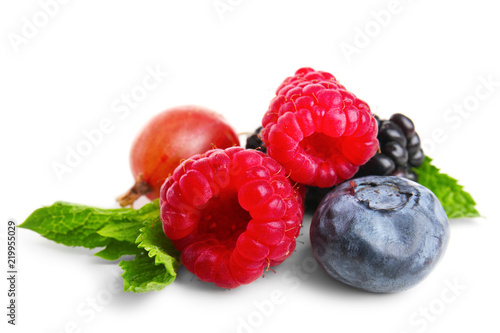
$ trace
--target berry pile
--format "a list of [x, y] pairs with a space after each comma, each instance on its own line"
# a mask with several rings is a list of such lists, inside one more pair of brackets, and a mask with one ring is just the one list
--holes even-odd
[[[303, 67], [281, 83], [262, 118], [262, 125], [247, 139], [246, 148], [240, 147], [237, 135], [219, 114], [205, 108], [190, 106], [172, 108], [154, 117], [137, 138], [131, 151], [131, 164], [136, 183], [127, 193], [118, 199], [121, 206], [130, 206], [142, 194], [154, 201], [137, 210], [129, 209], [106, 210], [61, 203], [35, 211], [23, 225], [47, 237], [70, 246], [106, 247], [95, 255], [113, 261], [125, 254], [136, 254], [134, 261], [122, 261], [124, 290], [139, 292], [161, 289], [175, 279], [179, 258], [184, 266], [201, 280], [227, 289], [250, 283], [288, 258], [294, 251], [306, 208], [315, 212], [311, 225], [310, 240], [316, 260], [328, 274], [342, 282], [364, 289], [377, 292], [398, 291], [413, 285], [426, 275], [442, 254], [448, 235], [446, 214], [434, 195], [414, 182], [418, 179], [412, 168], [422, 165], [425, 157], [413, 121], [401, 114], [395, 114], [385, 121], [372, 114], [369, 106], [340, 84], [332, 74]], [[54, 220], [46, 223], [48, 215]], [[93, 225], [84, 225], [90, 219]]]
[[371, 175], [379, 175], [384, 176], [389, 175], [402, 177], [417, 181], [417, 176], [411, 168], [420, 166], [423, 163], [425, 156], [421, 147], [420, 139], [415, 130], [415, 127], [411, 119], [400, 113], [395, 113], [387, 120], [381, 120], [376, 116], [379, 131], [377, 137], [379, 141], [379, 152], [372, 157], [367, 163], [361, 166], [355, 177]]
[[226, 288], [232, 288], [252, 282], [263, 274], [264, 270], [283, 262], [295, 248], [304, 212], [303, 188], [308, 187], [306, 202], [315, 201], [309, 208], [315, 208], [323, 196], [335, 185], [364, 173], [386, 175], [398, 174], [414, 178], [409, 169], [422, 163], [423, 157], [419, 139], [411, 120], [399, 114], [393, 115], [390, 120], [381, 121], [373, 116], [368, 105], [346, 89], [329, 73], [302, 68], [282, 82], [262, 119], [262, 126], [247, 138], [246, 149], [239, 147], [212, 150], [192, 156], [178, 166], [163, 184], [160, 195], [161, 217], [164, 232], [181, 254], [182, 264], [201, 280]]

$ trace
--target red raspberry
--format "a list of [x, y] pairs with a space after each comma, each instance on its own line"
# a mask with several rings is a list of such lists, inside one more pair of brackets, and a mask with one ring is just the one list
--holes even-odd
[[294, 251], [304, 212], [302, 197], [287, 178], [283, 168], [275, 160], [256, 150], [246, 150], [241, 147], [233, 147], [226, 149], [213, 149], [204, 154], [195, 155], [178, 166], [162, 186], [160, 194], [161, 217], [165, 234], [181, 252], [181, 260], [185, 267], [202, 281], [213, 282], [219, 287], [232, 288], [252, 282], [263, 274], [264, 269], [281, 263]]
[[285, 167], [286, 171], [294, 181], [307, 185], [322, 187], [330, 187], [352, 177], [361, 165], [367, 162], [378, 150], [377, 125], [368, 105], [340, 85], [331, 73], [315, 71], [311, 68], [301, 68], [293, 76], [286, 79], [277, 89], [276, 96], [271, 102], [268, 110], [262, 121], [263, 129], [261, 134], [269, 155], [274, 158]]

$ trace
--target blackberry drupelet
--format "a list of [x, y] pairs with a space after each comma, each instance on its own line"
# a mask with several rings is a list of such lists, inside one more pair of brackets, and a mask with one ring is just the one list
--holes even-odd
[[380, 175], [385, 176], [389, 175], [403, 177], [407, 178], [414, 181], [418, 181], [417, 176], [411, 168], [420, 166], [423, 162], [425, 156], [421, 147], [420, 139], [415, 130], [415, 126], [411, 119], [400, 113], [395, 113], [387, 120], [382, 120], [375, 115], [379, 128], [378, 137], [379, 143], [379, 152], [374, 156], [365, 164], [361, 166], [354, 178], [370, 175]]
[[261, 151], [266, 154], [267, 153], [267, 149], [261, 138], [260, 133], [262, 129], [262, 126], [261, 126], [257, 128], [253, 134], [247, 137], [246, 142], [245, 148], [248, 149], [257, 149]]

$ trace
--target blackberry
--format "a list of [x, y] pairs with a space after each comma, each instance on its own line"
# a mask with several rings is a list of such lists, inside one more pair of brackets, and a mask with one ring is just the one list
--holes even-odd
[[313, 186], [306, 186], [306, 190], [304, 204], [306, 212], [314, 214], [314, 213], [324, 197], [338, 185], [334, 185], [334, 186], [326, 188], [322, 188]]
[[403, 177], [414, 181], [418, 181], [417, 176], [411, 168], [420, 166], [423, 163], [425, 156], [421, 147], [420, 139], [415, 130], [415, 127], [411, 119], [400, 113], [395, 113], [387, 120], [382, 120], [375, 115], [379, 128], [378, 137], [379, 143], [379, 152], [365, 164], [361, 166], [354, 178], [370, 175], [376, 175], [387, 176], [389, 175]]
[[248, 149], [257, 149], [261, 151], [266, 154], [267, 153], [267, 149], [264, 143], [261, 138], [260, 133], [262, 129], [262, 126], [259, 126], [251, 136], [247, 137], [246, 142], [245, 148]]

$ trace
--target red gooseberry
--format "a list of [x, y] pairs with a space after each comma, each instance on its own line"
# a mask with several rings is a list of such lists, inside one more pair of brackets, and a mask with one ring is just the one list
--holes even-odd
[[153, 117], [140, 132], [132, 146], [130, 157], [131, 169], [136, 182], [129, 191], [117, 199], [122, 207], [132, 205], [135, 200], [144, 194], [151, 200], [158, 198], [161, 186], [165, 180], [182, 161], [194, 155], [203, 153], [213, 148], [227, 148], [239, 144], [238, 136], [227, 122], [222, 115], [203, 107], [187, 105], [174, 107], [166, 110]]

